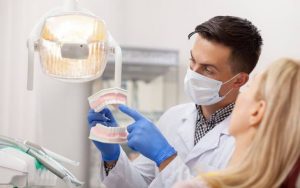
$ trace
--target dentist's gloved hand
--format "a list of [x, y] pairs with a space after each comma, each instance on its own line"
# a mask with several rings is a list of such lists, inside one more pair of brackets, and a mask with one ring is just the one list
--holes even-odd
[[128, 135], [128, 146], [132, 149], [136, 151], [141, 153], [141, 154], [155, 162], [159, 168], [161, 163], [176, 153], [175, 149], [171, 146], [158, 129], [151, 121], [147, 119], [137, 112], [124, 105], [119, 105], [119, 109], [126, 114], [135, 120], [135, 122], [127, 127]]
[[[98, 113], [91, 109], [90, 109], [88, 113], [88, 117], [89, 129], [90, 129], [96, 125], [97, 123], [101, 123], [103, 125], [110, 127], [116, 127], [117, 125], [117, 123], [113, 116], [111, 112], [108, 108], [104, 108], [102, 111], [98, 112]], [[93, 141], [95, 145], [100, 151], [102, 155], [102, 159], [105, 161], [109, 161], [118, 160], [120, 153], [120, 145], [118, 144], [109, 144], [96, 141], [93, 140]]]

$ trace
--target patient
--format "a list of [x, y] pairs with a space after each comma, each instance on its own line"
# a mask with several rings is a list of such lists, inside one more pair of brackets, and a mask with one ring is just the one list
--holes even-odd
[[175, 188], [192, 188], [196, 187], [205, 188], [231, 188], [235, 187], [244, 188], [259, 188], [290, 187], [296, 187], [296, 182], [299, 187], [299, 172], [300, 140], [300, 62], [289, 59], [282, 59], [271, 65], [266, 71], [254, 78], [248, 89], [239, 95], [233, 112], [229, 132], [236, 138], [236, 148], [231, 159], [229, 166], [225, 169], [214, 173], [202, 174], [192, 180], [176, 183]]

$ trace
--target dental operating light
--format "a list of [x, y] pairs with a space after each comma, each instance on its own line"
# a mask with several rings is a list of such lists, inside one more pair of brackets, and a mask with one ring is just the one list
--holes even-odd
[[115, 58], [115, 87], [120, 88], [121, 84], [122, 54], [120, 47], [113, 38], [107, 29], [104, 21], [88, 11], [78, 7], [76, 0], [65, 0], [63, 7], [51, 11], [44, 16], [33, 29], [28, 40], [28, 70], [27, 89], [32, 91], [33, 87], [34, 51], [38, 52], [41, 66], [44, 73], [51, 77], [62, 81], [71, 82], [87, 82], [98, 78], [102, 75], [107, 63], [107, 58], [109, 54], [114, 54]]
[[[98, 78], [102, 75], [107, 63], [107, 59], [110, 54], [113, 54], [115, 59], [115, 87], [110, 90], [114, 91], [121, 88], [122, 55], [121, 48], [111, 35], [107, 29], [104, 21], [87, 10], [79, 8], [76, 0], [64, 0], [64, 6], [52, 10], [45, 14], [34, 27], [27, 41], [28, 53], [28, 67], [27, 90], [33, 90], [33, 86], [35, 51], [39, 56], [40, 64], [44, 73], [49, 76], [58, 80], [68, 82], [87, 82]], [[59, 165], [50, 163], [50, 158], [46, 160], [38, 154], [44, 155], [44, 153], [38, 153], [34, 150], [29, 154], [38, 160], [50, 171], [62, 179], [68, 184], [79, 186], [83, 184], [83, 182], [78, 181], [73, 175]]]

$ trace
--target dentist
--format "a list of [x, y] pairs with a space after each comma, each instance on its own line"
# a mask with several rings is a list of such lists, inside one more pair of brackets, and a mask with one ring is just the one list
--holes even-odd
[[[190, 61], [184, 81], [185, 92], [194, 103], [183, 104], [173, 107], [164, 113], [156, 125], [152, 122], [134, 110], [124, 105], [120, 105], [120, 110], [136, 121], [128, 127], [128, 146], [141, 154], [137, 159], [131, 162], [118, 144], [109, 144], [94, 142], [101, 153], [101, 163], [100, 176], [103, 183], [109, 188], [134, 188], [151, 187], [155, 188], [170, 187], [176, 182], [196, 176], [200, 172], [209, 172], [226, 167], [234, 148], [234, 140], [228, 133], [229, 120], [240, 88], [248, 81], [249, 75], [257, 64], [261, 51], [262, 39], [256, 27], [247, 20], [231, 16], [217, 16], [197, 26], [193, 32], [188, 35], [189, 40], [193, 35], [195, 41], [190, 53]], [[90, 110], [88, 115], [89, 127], [94, 126], [99, 123], [109, 126], [117, 125], [111, 113], [107, 108], [98, 113]]]

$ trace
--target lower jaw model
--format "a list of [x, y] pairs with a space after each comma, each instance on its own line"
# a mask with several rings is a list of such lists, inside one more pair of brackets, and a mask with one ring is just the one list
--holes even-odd
[[57, 154], [30, 142], [16, 139], [0, 135], [0, 175], [1, 173], [0, 181], [0, 185], [12, 185], [15, 187], [47, 186], [55, 186], [57, 177], [61, 178], [70, 187], [77, 187], [83, 185], [84, 183], [80, 181], [70, 172], [62, 165], [58, 161], [68, 162], [69, 164], [78, 165], [77, 163]]
[[91, 128], [89, 139], [90, 139], [101, 142], [108, 143], [123, 143], [127, 142], [127, 137], [128, 133], [127, 132], [126, 127], [108, 127], [101, 124], [97, 124], [97, 125]]

